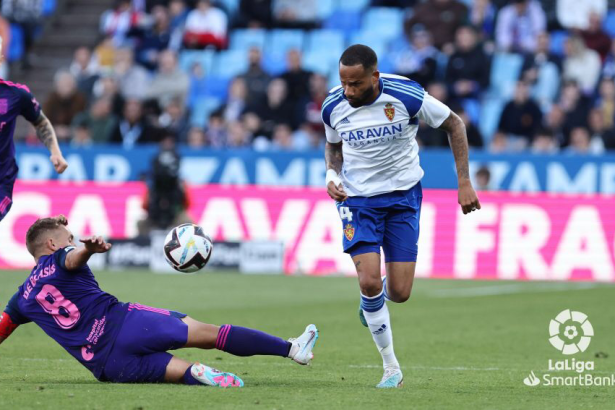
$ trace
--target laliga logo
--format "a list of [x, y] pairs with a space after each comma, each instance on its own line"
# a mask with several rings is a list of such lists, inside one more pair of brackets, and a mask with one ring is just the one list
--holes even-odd
[[577, 353], [586, 351], [591, 341], [591, 337], [594, 336], [593, 327], [585, 314], [581, 312], [566, 309], [558, 314], [555, 319], [551, 320], [549, 326], [550, 341], [551, 345], [565, 355], [572, 355]]

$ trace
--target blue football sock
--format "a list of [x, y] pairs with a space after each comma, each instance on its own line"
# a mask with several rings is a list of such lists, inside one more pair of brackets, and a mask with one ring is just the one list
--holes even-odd
[[190, 366], [186, 371], [184, 375], [182, 380], [184, 385], [201, 385], [204, 383], [202, 383], [192, 376], [191, 372], [192, 366]]
[[292, 344], [287, 341], [282, 339], [257, 330], [235, 326], [227, 325], [223, 325], [219, 331], [216, 343], [216, 348], [237, 356], [270, 355], [277, 356], [288, 357]]

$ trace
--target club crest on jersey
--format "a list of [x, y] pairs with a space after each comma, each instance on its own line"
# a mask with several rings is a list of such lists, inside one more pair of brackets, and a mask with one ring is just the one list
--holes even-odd
[[354, 236], [355, 230], [351, 224], [347, 224], [344, 230], [344, 234], [347, 240], [350, 241], [352, 240]]
[[0, 99], [0, 115], [3, 115], [7, 113], [8, 111], [8, 100], [6, 99]]
[[395, 114], [395, 110], [394, 106], [390, 103], [388, 103], [385, 105], [384, 112], [389, 121], [393, 121]]

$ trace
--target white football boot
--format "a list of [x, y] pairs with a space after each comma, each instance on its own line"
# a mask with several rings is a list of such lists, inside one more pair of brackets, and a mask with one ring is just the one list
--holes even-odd
[[302, 365], [308, 365], [314, 356], [312, 351], [319, 336], [318, 330], [315, 325], [311, 324], [306, 327], [306, 328], [303, 334], [296, 338], [291, 338], [287, 340], [293, 344], [289, 353], [289, 358]]
[[398, 388], [403, 386], [403, 375], [399, 367], [386, 367], [383, 376], [380, 382], [376, 387], [379, 388]]
[[196, 362], [191, 368], [191, 373], [193, 377], [202, 383], [209, 386], [228, 388], [229, 387], [243, 387], [244, 383], [239, 377], [231, 373], [226, 372], [222, 372], [219, 370]]

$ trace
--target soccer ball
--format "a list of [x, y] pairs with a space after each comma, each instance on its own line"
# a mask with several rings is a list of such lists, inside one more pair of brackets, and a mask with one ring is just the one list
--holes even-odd
[[212, 253], [213, 245], [211, 238], [205, 234], [200, 226], [190, 223], [186, 223], [178, 226], [171, 230], [166, 237], [164, 243], [164, 255], [167, 262], [176, 270], [180, 272], [187, 273], [195, 272], [205, 267]]

